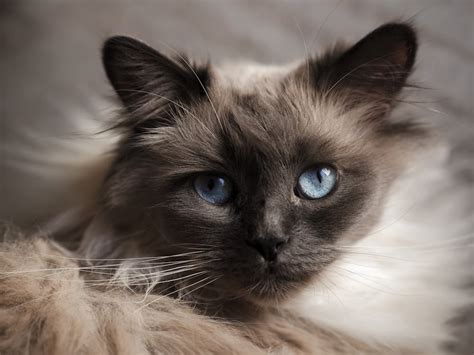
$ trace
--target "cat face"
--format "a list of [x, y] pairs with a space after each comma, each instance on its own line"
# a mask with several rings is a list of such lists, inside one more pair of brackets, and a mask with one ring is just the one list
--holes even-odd
[[[206, 265], [213, 275], [223, 275], [215, 284], [242, 292], [250, 290], [260, 297], [273, 296], [298, 287], [321, 270], [337, 256], [333, 244], [345, 234], [360, 235], [373, 213], [367, 203], [378, 204], [376, 168], [365, 153], [343, 155], [347, 150], [335, 144], [334, 138], [312, 126], [303, 107], [295, 102], [291, 105], [279, 102], [281, 92], [272, 99], [260, 97], [255, 93], [250, 104], [236, 94], [226, 109], [219, 107], [218, 117], [211, 110], [193, 113], [198, 117], [206, 117], [210, 119], [200, 128], [190, 124], [192, 117], [186, 116], [171, 130], [160, 136], [160, 142], [153, 144], [154, 137], [148, 137], [158, 167], [153, 174], [161, 184], [158, 194], [163, 205], [156, 208], [158, 225], [165, 236], [170, 236], [173, 243], [210, 247], [211, 258], [219, 261]], [[330, 187], [322, 197], [310, 198], [308, 190], [323, 191], [322, 184]], [[311, 187], [303, 191], [301, 181], [306, 181]], [[346, 144], [358, 144], [349, 140]]]
[[341, 254], [337, 245], [360, 238], [370, 229], [380, 212], [384, 194], [401, 167], [402, 156], [421, 132], [410, 122], [392, 123], [387, 117], [413, 66], [416, 49], [414, 30], [403, 24], [389, 24], [378, 28], [349, 49], [339, 48], [318, 59], [309, 59], [298, 66], [275, 69], [248, 67], [224, 71], [208, 66], [196, 67], [183, 58], [173, 61], [138, 41], [124, 37], [114, 37], [106, 42], [103, 53], [106, 71], [126, 110], [119, 124], [126, 132], [115, 163], [104, 187], [104, 208], [110, 217], [107, 222], [114, 230], [110, 235], [120, 234], [120, 230], [132, 230], [143, 253], [170, 254], [199, 249], [205, 256], [198, 268], [212, 279], [212, 287], [235, 296], [261, 301], [285, 297], [318, 275]]

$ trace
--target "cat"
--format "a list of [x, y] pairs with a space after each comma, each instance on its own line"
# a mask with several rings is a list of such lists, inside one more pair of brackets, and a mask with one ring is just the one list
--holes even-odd
[[[122, 136], [94, 207], [78, 221], [69, 222], [46, 236], [23, 238], [20, 232], [5, 232], [0, 269], [0, 350], [6, 353], [83, 354], [224, 353], [248, 354], [267, 353], [433, 353], [442, 351], [441, 340], [449, 339], [447, 327], [437, 343], [369, 338], [317, 318], [306, 304], [302, 313], [295, 303], [313, 284], [321, 284], [333, 266], [351, 252], [350, 246], [370, 235], [382, 214], [387, 197], [414, 151], [430, 144], [430, 131], [413, 119], [394, 120], [391, 115], [414, 67], [418, 45], [414, 27], [406, 23], [390, 23], [380, 26], [352, 46], [338, 45], [321, 56], [285, 66], [236, 65], [227, 69], [192, 63], [183, 55], [166, 56], [138, 40], [119, 35], [106, 40], [101, 53], [106, 74], [120, 101], [123, 109], [112, 129]], [[465, 304], [464, 293], [450, 293], [450, 310]], [[455, 314], [443, 314], [443, 323]], [[27, 270], [37, 270], [33, 277]]]

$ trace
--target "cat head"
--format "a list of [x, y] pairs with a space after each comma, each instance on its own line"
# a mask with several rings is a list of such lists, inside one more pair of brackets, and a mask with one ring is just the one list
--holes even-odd
[[[240, 66], [224, 70], [209, 65], [197, 66], [180, 55], [170, 59], [141, 42], [127, 37], [113, 37], [106, 41], [103, 50], [103, 62], [108, 77], [123, 105], [124, 112], [117, 126], [125, 132], [118, 150], [118, 156], [104, 184], [101, 209], [86, 236], [87, 243], [94, 245], [105, 239], [104, 245], [125, 245], [122, 255], [133, 249], [135, 255], [181, 255], [193, 265], [191, 273], [202, 272], [206, 278], [188, 280], [202, 287], [209, 280], [214, 288], [235, 296], [261, 301], [283, 298], [317, 276], [340, 255], [339, 245], [361, 238], [370, 230], [381, 210], [385, 194], [402, 167], [405, 157], [424, 134], [412, 121], [391, 121], [390, 114], [413, 68], [417, 47], [416, 33], [409, 25], [393, 23], [381, 26], [351, 47], [339, 46], [322, 56], [284, 67]], [[101, 246], [96, 249], [105, 254], [110, 248]]]

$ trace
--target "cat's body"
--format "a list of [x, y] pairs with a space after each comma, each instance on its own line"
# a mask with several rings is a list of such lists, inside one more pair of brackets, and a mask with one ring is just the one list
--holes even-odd
[[[321, 58], [285, 67], [240, 66], [223, 69], [192, 65], [180, 55], [174, 62], [141, 43], [126, 37], [111, 38], [104, 47], [104, 63], [108, 76], [126, 108], [116, 128], [123, 135], [96, 203], [79, 221], [65, 219], [51, 235], [74, 251], [68, 252], [51, 241], [24, 241], [16, 246], [8, 235], [2, 249], [0, 308], [0, 350], [10, 353], [163, 353], [431, 353], [440, 352], [450, 333], [445, 323], [470, 301], [461, 287], [466, 275], [457, 268], [465, 263], [464, 254], [445, 251], [443, 239], [427, 226], [411, 232], [387, 230], [387, 220], [376, 227], [391, 189], [413, 151], [426, 142], [426, 132], [411, 121], [388, 119], [414, 63], [417, 45], [414, 31], [405, 24], [386, 24], [350, 48], [337, 48]], [[382, 253], [373, 253], [369, 264], [357, 264], [357, 244], [364, 248], [364, 240], [375, 241], [375, 236], [394, 248]], [[370, 286], [361, 292], [353, 285], [355, 279]], [[317, 180], [300, 179], [317, 171]], [[438, 260], [443, 259], [445, 275], [441, 275]], [[400, 180], [413, 186], [417, 179]], [[416, 249], [429, 250], [428, 254], [418, 255]], [[423, 293], [429, 287], [434, 295]]]

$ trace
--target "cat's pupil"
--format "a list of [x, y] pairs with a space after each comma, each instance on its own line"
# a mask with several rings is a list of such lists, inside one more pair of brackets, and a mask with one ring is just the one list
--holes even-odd
[[321, 183], [323, 178], [322, 177], [322, 172], [321, 170], [317, 172], [317, 175], [316, 175], [319, 182], [320, 183]]
[[215, 186], [215, 180], [212, 178], [208, 180], [208, 182], [207, 186], [209, 190], [213, 190]]

